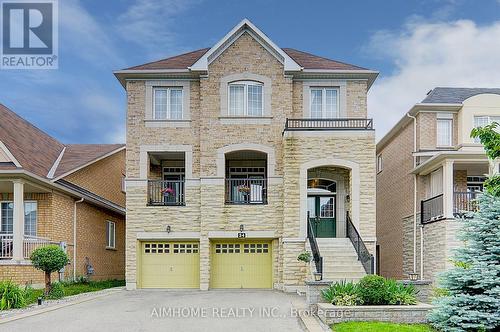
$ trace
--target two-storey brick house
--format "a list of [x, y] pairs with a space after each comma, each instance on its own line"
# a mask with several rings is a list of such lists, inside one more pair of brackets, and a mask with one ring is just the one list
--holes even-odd
[[44, 284], [44, 273], [31, 265], [30, 255], [36, 248], [51, 244], [61, 245], [70, 257], [70, 265], [66, 266], [59, 276], [65, 280], [87, 275], [93, 279], [123, 279], [125, 267], [125, 193], [122, 185], [125, 169], [125, 146], [121, 144], [64, 144], [39, 129], [0, 103], [0, 280], [11, 280], [20, 284]]
[[470, 137], [472, 129], [495, 121], [500, 122], [500, 89], [464, 88], [450, 88], [436, 87], [421, 102], [416, 104], [401, 119], [377, 144], [377, 237], [380, 248], [380, 275], [396, 278], [407, 278], [410, 273], [417, 273], [421, 278], [435, 282], [438, 274], [452, 266], [452, 251], [460, 245], [457, 234], [458, 223], [455, 218], [464, 216], [464, 213], [475, 209], [474, 199], [482, 192], [485, 176], [498, 172], [498, 161], [493, 163], [489, 161], [480, 142]]
[[[127, 228], [126, 280], [128, 289], [143, 288], [273, 288], [292, 290], [302, 286], [314, 271], [323, 272], [323, 279], [358, 278], [370, 271], [375, 244], [375, 149], [373, 124], [367, 117], [367, 92], [377, 76], [376, 72], [291, 49], [281, 49], [249, 21], [244, 19], [213, 47], [114, 72], [127, 92], [127, 164], [126, 168]], [[297, 256], [312, 246], [316, 266], [297, 261]]]

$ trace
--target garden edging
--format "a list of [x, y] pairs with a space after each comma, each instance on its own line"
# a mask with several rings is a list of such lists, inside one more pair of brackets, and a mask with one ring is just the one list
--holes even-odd
[[317, 314], [321, 321], [328, 325], [350, 321], [379, 321], [401, 323], [427, 323], [427, 315], [430, 310], [434, 308], [433, 306], [425, 303], [418, 303], [415, 305], [388, 305], [344, 306], [337, 306], [327, 303], [317, 303]]

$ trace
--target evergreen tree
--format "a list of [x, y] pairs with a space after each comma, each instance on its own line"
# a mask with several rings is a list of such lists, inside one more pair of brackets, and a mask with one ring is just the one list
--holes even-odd
[[429, 316], [431, 323], [437, 328], [444, 331], [487, 331], [500, 329], [500, 199], [484, 193], [478, 200], [479, 211], [475, 213], [472, 219], [461, 219], [462, 229], [460, 237], [465, 243], [464, 247], [457, 250], [455, 254], [455, 267], [442, 275], [441, 286], [448, 291], [448, 296], [438, 298], [434, 304], [438, 306]]

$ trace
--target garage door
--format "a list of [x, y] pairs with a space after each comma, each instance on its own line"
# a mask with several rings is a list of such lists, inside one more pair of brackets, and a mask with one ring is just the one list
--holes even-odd
[[145, 288], [199, 288], [199, 242], [146, 241], [141, 243], [140, 272], [140, 287]]
[[211, 288], [272, 288], [272, 246], [270, 241], [244, 241], [246, 242], [213, 241], [211, 249]]

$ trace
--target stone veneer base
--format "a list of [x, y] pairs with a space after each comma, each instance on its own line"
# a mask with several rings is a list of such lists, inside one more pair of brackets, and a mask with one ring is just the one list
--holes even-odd
[[328, 325], [350, 321], [378, 321], [400, 323], [427, 323], [427, 315], [430, 310], [434, 308], [432, 305], [421, 303], [414, 305], [408, 305], [404, 306], [396, 305], [366, 306], [335, 306], [331, 304], [319, 303], [317, 305], [318, 309], [317, 314], [321, 321]]

